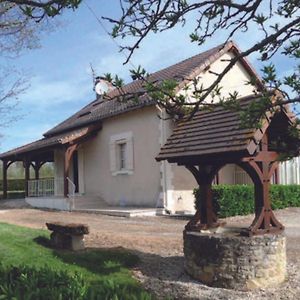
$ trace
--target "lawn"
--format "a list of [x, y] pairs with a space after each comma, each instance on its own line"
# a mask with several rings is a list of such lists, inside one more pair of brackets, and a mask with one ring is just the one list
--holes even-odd
[[60, 251], [53, 249], [49, 246], [49, 233], [44, 230], [36, 230], [8, 224], [0, 223], [0, 299], [53, 300], [66, 299], [70, 300], [97, 299], [112, 299], [116, 300], [123, 299], [152, 299], [151, 295], [144, 291], [137, 281], [133, 278], [130, 271], [138, 262], [138, 258], [134, 255], [122, 249], [103, 250], [101, 249], [90, 249], [80, 252]]

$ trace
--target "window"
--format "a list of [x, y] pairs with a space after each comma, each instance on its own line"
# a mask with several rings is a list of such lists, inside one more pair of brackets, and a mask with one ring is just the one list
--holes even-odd
[[120, 175], [129, 174], [133, 174], [133, 141], [132, 132], [127, 132], [111, 136], [110, 141], [110, 165], [111, 171], [113, 176]]
[[125, 170], [126, 168], [126, 143], [124, 142], [118, 144], [118, 169], [121, 170]]

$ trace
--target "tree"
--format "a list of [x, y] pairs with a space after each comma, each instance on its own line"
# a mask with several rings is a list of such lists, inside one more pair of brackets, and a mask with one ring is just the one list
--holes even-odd
[[[210, 94], [219, 95], [218, 91], [221, 80], [228, 72], [241, 58], [246, 57], [255, 52], [259, 52], [261, 61], [269, 61], [275, 54], [279, 53], [286, 59], [295, 59], [297, 63], [294, 72], [290, 75], [283, 78], [278, 78], [274, 64], [265, 65], [263, 71], [263, 78], [266, 88], [264, 93], [269, 96], [269, 89], [280, 90], [286, 100], [279, 99], [275, 105], [282, 105], [288, 103], [300, 103], [300, 66], [299, 62], [300, 54], [300, 2], [296, 0], [282, 0], [278, 1], [268, 0], [245, 0], [241, 1], [225, 0], [192, 1], [184, 0], [121, 0], [122, 15], [119, 19], [103, 18], [114, 24], [111, 36], [125, 38], [129, 36], [135, 38], [132, 44], [120, 47], [122, 51], [127, 51], [126, 64], [133, 54], [150, 32], [157, 33], [172, 29], [179, 24], [183, 26], [192, 13], [196, 14], [196, 26], [190, 34], [191, 41], [200, 45], [204, 44], [207, 40], [215, 37], [218, 32], [223, 31], [225, 35], [224, 43], [233, 38], [238, 32], [247, 32], [251, 29], [255, 29], [262, 33], [261, 39], [240, 54], [229, 61], [227, 66], [220, 74], [216, 74], [216, 80], [209, 87], [203, 88], [199, 87], [192, 102], [188, 103], [171, 91], [175, 90], [176, 84], [170, 84], [163, 83], [159, 86], [147, 85], [150, 91], [156, 90], [163, 93], [160, 97], [157, 91], [155, 95], [162, 106], [171, 112], [175, 108], [178, 112], [178, 107], [190, 107], [191, 116], [201, 107], [205, 106], [205, 100]], [[134, 78], [146, 81], [145, 70], [141, 68], [138, 72], [133, 70]], [[274, 106], [274, 102], [265, 101], [265, 105], [261, 106], [262, 110]], [[223, 101], [220, 101], [218, 105], [222, 105]], [[169, 100], [165, 101], [166, 95]], [[231, 97], [236, 98], [237, 94]]]
[[[282, 78], [278, 78], [275, 66], [271, 63], [265, 65], [262, 70], [264, 87], [261, 91], [260, 101], [255, 103], [241, 113], [245, 126], [259, 126], [258, 119], [268, 110], [281, 109], [287, 104], [300, 104], [300, 0], [244, 0], [240, 1], [230, 0], [215, 0], [199, 1], [177, 0], [120, 0], [122, 15], [118, 20], [107, 17], [103, 18], [114, 24], [111, 34], [114, 38], [119, 37], [123, 39], [129, 36], [133, 42], [121, 47], [121, 51], [125, 51], [127, 55], [126, 64], [143, 41], [151, 32], [156, 34], [173, 28], [178, 25], [185, 26], [187, 19], [195, 17], [196, 25], [189, 35], [192, 42], [201, 45], [210, 39], [214, 38], [220, 31], [224, 33], [224, 44], [241, 32], [246, 33], [253, 29], [262, 34], [260, 39], [238, 55], [229, 60], [228, 64], [222, 72], [216, 75], [215, 81], [208, 87], [203, 87], [197, 78], [193, 80], [194, 94], [188, 101], [176, 90], [177, 85], [175, 80], [169, 80], [154, 84], [147, 81], [148, 75], [144, 69], [132, 70], [132, 78], [142, 80], [147, 91], [170, 115], [181, 118], [187, 116], [191, 118], [200, 109], [220, 105], [242, 111], [237, 100], [239, 93], [234, 93], [225, 99], [220, 92], [222, 79], [239, 60], [256, 52], [260, 53], [260, 59], [266, 63], [275, 55], [281, 55], [282, 58], [295, 60], [294, 72]], [[300, 136], [297, 121], [289, 133], [297, 145], [297, 153], [300, 146]], [[122, 93], [122, 88], [119, 78], [114, 79], [110, 76], [106, 76]], [[216, 100], [209, 104], [206, 100], [209, 95]], [[288, 156], [295, 156], [295, 150], [288, 154]], [[256, 84], [252, 80], [248, 84]]]
[[[48, 27], [48, 20], [58, 15], [65, 9], [76, 9], [82, 0], [52, 0], [46, 1], [24, 0], [0, 0], [0, 59], [7, 58], [13, 59], [26, 49], [32, 49], [39, 46], [39, 32]], [[0, 127], [15, 119], [15, 114], [11, 114], [17, 103], [18, 95], [23, 92], [28, 86], [28, 81], [22, 76], [20, 71], [8, 65], [5, 66], [2, 61], [0, 76]]]
[[20, 12], [21, 21], [28, 18], [33, 19], [39, 22], [44, 19], [48, 17], [52, 17], [56, 16], [61, 13], [65, 9], [77, 9], [82, 0], [1, 0], [0, 3], [2, 8], [2, 12], [11, 11], [15, 10]]

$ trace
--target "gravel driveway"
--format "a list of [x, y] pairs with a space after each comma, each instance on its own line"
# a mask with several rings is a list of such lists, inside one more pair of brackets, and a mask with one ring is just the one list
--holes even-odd
[[[160, 298], [171, 297], [178, 299], [300, 299], [300, 259], [299, 255], [300, 245], [300, 208], [291, 208], [275, 212], [277, 216], [286, 227], [288, 266], [288, 280], [277, 288], [256, 290], [252, 292], [243, 292], [209, 287], [194, 281], [183, 272], [182, 231], [187, 221], [168, 217], [123, 218], [76, 212], [61, 212], [45, 211], [25, 208], [19, 209], [5, 209], [3, 206], [0, 210], [0, 221], [35, 228], [45, 228], [45, 222], [59, 221], [85, 223], [89, 225], [91, 233], [87, 236], [86, 241], [88, 247], [99, 247], [103, 248], [120, 247], [126, 248], [140, 256], [142, 262], [133, 274], [141, 281], [145, 288], [155, 293]], [[254, 216], [239, 217], [228, 218], [226, 223], [245, 225], [249, 225]]]

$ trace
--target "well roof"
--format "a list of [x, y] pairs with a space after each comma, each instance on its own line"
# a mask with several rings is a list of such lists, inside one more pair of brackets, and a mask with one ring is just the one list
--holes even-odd
[[[265, 117], [264, 121], [265, 125], [263, 129], [253, 128], [245, 128], [242, 123], [241, 115], [239, 110], [227, 109], [217, 105], [213, 110], [203, 110], [196, 112], [193, 118], [180, 121], [175, 128], [165, 144], [161, 149], [159, 154], [156, 158], [157, 161], [166, 160], [170, 162], [177, 162], [181, 160], [195, 159], [200, 161], [210, 159], [224, 159], [228, 157], [250, 156], [254, 154], [258, 148], [259, 143], [263, 135], [269, 126], [273, 116]], [[257, 95], [253, 95], [238, 99], [242, 109], [249, 105], [250, 102], [259, 101], [261, 96]], [[289, 122], [293, 122], [291, 116], [283, 110], [279, 111], [285, 115], [285, 120]]]

